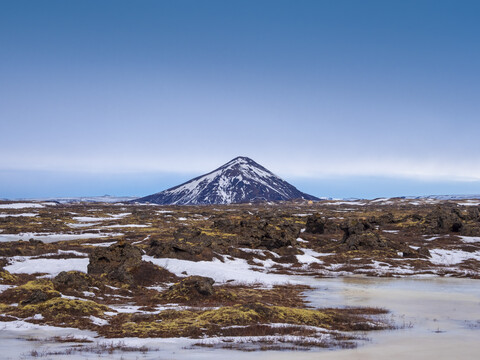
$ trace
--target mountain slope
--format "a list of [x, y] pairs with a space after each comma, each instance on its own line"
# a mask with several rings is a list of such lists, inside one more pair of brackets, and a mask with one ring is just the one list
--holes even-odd
[[200, 204], [226, 204], [259, 201], [275, 201], [296, 199], [319, 200], [315, 197], [301, 192], [294, 187], [254, 161], [246, 157], [238, 157], [211, 172], [195, 178], [187, 182], [164, 191], [135, 200], [137, 202], [147, 202], [161, 204], [195, 205]]

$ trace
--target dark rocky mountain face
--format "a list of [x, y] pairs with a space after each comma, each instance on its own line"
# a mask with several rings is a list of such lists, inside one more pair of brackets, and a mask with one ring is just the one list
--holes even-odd
[[193, 205], [208, 204], [225, 204], [264, 201], [276, 201], [297, 199], [318, 200], [318, 198], [301, 192], [294, 187], [254, 161], [246, 157], [238, 157], [209, 173], [193, 179], [185, 183], [158, 193], [135, 200], [135, 202], [147, 202], [159, 204]]

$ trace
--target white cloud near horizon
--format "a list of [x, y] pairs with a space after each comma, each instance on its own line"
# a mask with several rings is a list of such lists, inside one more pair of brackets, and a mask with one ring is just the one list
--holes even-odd
[[236, 156], [248, 156], [260, 164], [281, 177], [313, 179], [350, 177], [359, 176], [374, 176], [413, 179], [417, 180], [462, 181], [480, 181], [480, 168], [477, 161], [470, 159], [454, 159], [405, 158], [391, 156], [377, 157], [357, 157], [345, 158], [341, 156], [337, 157], [294, 156], [282, 158], [251, 154], [219, 155], [203, 154], [199, 152], [195, 155], [173, 154], [159, 158], [154, 156], [133, 156], [106, 154], [92, 155], [32, 154], [12, 153], [0, 157], [0, 171], [30, 171], [71, 172], [96, 174], [122, 174], [145, 173], [186, 174], [199, 175], [209, 172], [224, 164]]

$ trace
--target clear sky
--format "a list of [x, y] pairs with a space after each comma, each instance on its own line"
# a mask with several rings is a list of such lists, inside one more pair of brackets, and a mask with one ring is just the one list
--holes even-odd
[[480, 1], [404, 0], [338, 0], [146, 1], [99, 0], [44, 1], [0, 0], [0, 198], [97, 195], [144, 195], [157, 192], [215, 168], [239, 155], [248, 156], [305, 191], [318, 196], [351, 197], [480, 193]]

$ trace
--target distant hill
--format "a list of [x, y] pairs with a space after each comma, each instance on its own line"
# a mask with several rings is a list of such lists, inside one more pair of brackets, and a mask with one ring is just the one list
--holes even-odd
[[297, 199], [320, 200], [316, 197], [302, 192], [248, 157], [237, 157], [212, 172], [202, 175], [182, 184], [155, 194], [136, 199], [135, 202], [146, 202], [165, 205], [169, 204], [186, 205], [209, 204], [225, 204], [264, 201], [276, 201]]

